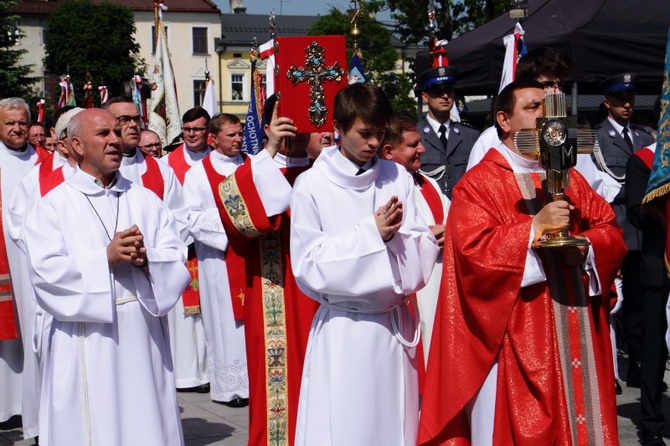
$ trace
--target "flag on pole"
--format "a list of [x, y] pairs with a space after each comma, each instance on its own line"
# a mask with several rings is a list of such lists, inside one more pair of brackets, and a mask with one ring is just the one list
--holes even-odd
[[109, 95], [108, 91], [107, 86], [102, 85], [98, 87], [98, 88], [100, 95], [100, 104], [104, 103], [109, 99]]
[[217, 114], [218, 114], [218, 109], [216, 97], [215, 82], [211, 79], [207, 80], [206, 89], [203, 100], [202, 106], [209, 114], [211, 118]]
[[84, 100], [82, 104], [82, 108], [89, 109], [87, 108], [92, 108], [94, 107], [93, 96], [93, 89], [91, 81], [87, 81], [84, 85], [83, 89], [85, 95]]
[[[645, 210], [649, 212], [661, 220], [670, 231], [668, 224], [670, 216], [670, 30], [669, 28], [664, 73], [661, 95], [661, 111], [657, 134], [658, 140], [646, 193], [642, 203]], [[670, 272], [670, 264], [669, 260], [670, 248], [670, 236], [666, 236], [665, 259], [666, 269]]]
[[360, 52], [356, 51], [352, 57], [350, 62], [348, 80], [348, 84], [361, 83], [367, 82], [362, 65], [362, 58]]
[[274, 72], [276, 64], [275, 60], [274, 45], [275, 41], [273, 38], [259, 47], [261, 60], [266, 60], [266, 78], [265, 97], [261, 99], [265, 100], [275, 92], [274, 77]]
[[244, 134], [242, 151], [248, 154], [257, 154], [263, 147], [262, 141], [263, 141], [264, 130], [261, 126], [262, 116], [262, 107], [264, 100], [261, 90], [262, 79], [262, 75], [256, 68], [256, 61], [252, 59], [252, 66], [250, 102], [244, 124]]
[[38, 110], [38, 115], [37, 122], [39, 123], [43, 123], [44, 121], [44, 109], [45, 99], [43, 98], [38, 101], [36, 105]]
[[146, 117], [146, 107], [142, 91], [143, 80], [140, 75], [135, 74], [132, 79], [130, 83], [132, 90], [132, 99], [134, 103], [137, 107], [139, 111], [141, 118], [142, 124], [142, 128], [145, 128], [147, 120]]
[[156, 49], [156, 57], [153, 72], [153, 81], [149, 119], [149, 128], [158, 134], [163, 145], [168, 145], [181, 134], [181, 121], [178, 104], [174, 75], [167, 44], [167, 40], [163, 24], [159, 21], [157, 26], [158, 34]]
[[505, 55], [502, 72], [501, 81], [499, 92], [507, 85], [515, 80], [515, 74], [517, 62], [520, 56], [527, 53], [527, 49], [525, 45], [523, 37], [525, 32], [523, 28], [518, 21], [515, 26], [514, 33], [506, 36], [503, 39], [504, 45], [506, 50]]
[[61, 88], [61, 95], [59, 99], [57, 108], [62, 108], [69, 105], [76, 106], [76, 104], [73, 85], [70, 81], [70, 75], [65, 75], [61, 77], [61, 81], [59, 84]]

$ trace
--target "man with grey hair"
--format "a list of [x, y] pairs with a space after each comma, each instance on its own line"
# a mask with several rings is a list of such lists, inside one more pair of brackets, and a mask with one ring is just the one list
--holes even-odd
[[[31, 279], [38, 304], [54, 317], [44, 356], [44, 375], [40, 408], [40, 445], [116, 445], [135, 444], [162, 446], [184, 445], [179, 408], [176, 397], [165, 315], [173, 307], [190, 277], [185, 267], [186, 246], [180, 239], [174, 217], [153, 192], [124, 178], [119, 170], [122, 155], [115, 117], [105, 110], [89, 109], [74, 116], [68, 127], [68, 138], [80, 161], [73, 174], [38, 201], [26, 217], [24, 234]], [[72, 231], [83, 226], [87, 231]]]
[[[23, 403], [25, 390], [22, 383], [23, 357], [21, 341], [18, 335], [19, 320], [25, 313], [23, 309], [33, 296], [18, 294], [12, 285], [26, 280], [27, 269], [19, 247], [8, 237], [7, 218], [2, 218], [3, 223], [1, 228], [3, 233], [0, 239], [0, 422], [5, 421], [14, 415], [24, 412]], [[0, 101], [0, 197], [1, 209], [9, 205], [15, 190], [21, 180], [38, 161], [38, 157], [33, 147], [28, 142], [28, 132], [30, 121], [29, 105], [22, 98], [5, 98]], [[27, 321], [20, 320], [22, 328], [33, 325]], [[29, 336], [25, 331], [23, 337]]]

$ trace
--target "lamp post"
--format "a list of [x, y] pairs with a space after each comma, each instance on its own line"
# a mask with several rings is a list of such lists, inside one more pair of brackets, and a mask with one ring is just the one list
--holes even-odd
[[222, 33], [220, 38], [214, 38], [215, 47], [215, 51], [218, 56], [218, 79], [219, 87], [218, 110], [220, 112], [222, 112], [221, 107], [223, 103], [222, 98], [223, 87], [222, 82], [222, 76], [221, 61], [223, 53], [227, 50], [227, 46], [224, 41], [225, 37]]

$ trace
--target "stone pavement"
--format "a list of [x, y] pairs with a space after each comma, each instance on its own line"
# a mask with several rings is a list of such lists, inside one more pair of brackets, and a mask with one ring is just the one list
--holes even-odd
[[[179, 393], [178, 397], [180, 402], [186, 446], [246, 446], [248, 438], [248, 408], [234, 409], [211, 402], [208, 394], [184, 393]], [[632, 446], [639, 445], [636, 424], [639, 417], [639, 389], [629, 388], [623, 383], [623, 394], [617, 397], [620, 446]], [[34, 446], [34, 440], [21, 440], [21, 432], [18, 417], [12, 420], [15, 427], [5, 425], [6, 430], [0, 430], [0, 446], [16, 445], [21, 446]], [[670, 419], [670, 393], [664, 394], [663, 408], [666, 419]], [[625, 376], [626, 366], [626, 358], [619, 357], [621, 376]], [[667, 442], [670, 446], [670, 423], [662, 433]], [[666, 382], [670, 383], [670, 372], [666, 371], [665, 378]]]

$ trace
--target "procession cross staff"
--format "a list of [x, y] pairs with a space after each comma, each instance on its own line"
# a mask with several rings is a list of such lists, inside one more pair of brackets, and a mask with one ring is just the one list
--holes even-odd
[[324, 95], [323, 82], [328, 81], [334, 81], [339, 83], [342, 79], [344, 71], [337, 62], [328, 68], [324, 55], [324, 48], [315, 41], [304, 50], [307, 54], [305, 61], [306, 68], [301, 67], [299, 68], [294, 64], [287, 72], [287, 76], [294, 86], [302, 82], [307, 82], [310, 86], [310, 104], [308, 110], [310, 122], [318, 128], [322, 127], [327, 119], [327, 108], [324, 102]]
[[[565, 192], [569, 184], [569, 169], [575, 167], [577, 160], [577, 154], [588, 154], [598, 150], [597, 136], [595, 130], [578, 128], [576, 117], [568, 117], [565, 94], [556, 89], [546, 94], [543, 101], [544, 117], [538, 118], [536, 128], [532, 129], [523, 129], [515, 134], [514, 141], [516, 149], [519, 153], [539, 155], [540, 166], [546, 170], [547, 192], [552, 196], [554, 201], [565, 199]], [[532, 245], [538, 248], [552, 248], [564, 246], [582, 246], [589, 245], [588, 239], [572, 237], [567, 230], [545, 235], [537, 242]]]

